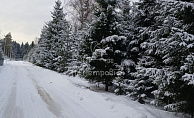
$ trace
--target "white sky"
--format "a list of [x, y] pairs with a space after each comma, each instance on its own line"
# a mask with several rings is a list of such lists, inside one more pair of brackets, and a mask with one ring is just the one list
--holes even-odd
[[55, 1], [57, 0], [12, 0], [0, 0], [0, 38], [4, 38], [3, 34], [4, 35], [5, 35], [10, 32], [11, 32], [13, 40], [19, 42], [17, 43], [25, 42], [23, 43], [27, 42], [31, 43], [35, 38], [35, 37], [39, 37], [41, 29], [45, 23], [51, 19], [51, 13], [49, 12], [53, 11], [53, 6], [55, 5]]
[[[14, 1], [8, 0], [0, 0], [0, 39], [4, 38], [4, 35], [9, 34], [7, 33], [11, 32], [13, 41], [14, 40], [21, 44], [22, 42], [26, 43], [27, 42], [31, 43], [35, 38], [40, 36], [40, 33], [43, 26], [47, 21], [51, 20], [51, 13], [49, 12], [53, 11], [53, 9], [56, 0], [12, 0]], [[69, 12], [68, 2], [70, 0], [60, 0], [64, 3], [63, 5], [64, 11]], [[71, 19], [70, 14], [69, 14], [65, 17], [69, 20]], [[135, 1], [139, 1], [137, 0], [132, 0]]]

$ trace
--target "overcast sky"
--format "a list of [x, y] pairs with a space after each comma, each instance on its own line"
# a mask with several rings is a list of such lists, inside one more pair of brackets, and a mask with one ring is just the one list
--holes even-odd
[[0, 38], [3, 38], [3, 35], [5, 35], [10, 32], [11, 32], [13, 40], [19, 42], [17, 43], [25, 42], [23, 43], [27, 42], [31, 43], [35, 38], [35, 37], [39, 37], [41, 29], [45, 23], [51, 19], [51, 13], [49, 12], [53, 11], [53, 6], [55, 5], [55, 1], [57, 0], [12, 0], [0, 0]]

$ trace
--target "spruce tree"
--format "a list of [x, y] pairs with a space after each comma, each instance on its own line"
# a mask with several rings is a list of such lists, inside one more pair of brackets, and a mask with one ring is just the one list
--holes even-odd
[[3, 40], [0, 40], [0, 57], [2, 60], [3, 56], [3, 45], [2, 47], [3, 43]]
[[50, 54], [51, 52], [52, 57], [50, 58], [52, 58], [51, 62], [54, 67], [53, 69], [58, 71], [59, 72], [64, 72], [68, 57], [68, 41], [69, 25], [65, 18], [65, 14], [63, 12], [62, 4], [60, 0], [59, 0], [56, 3], [55, 7], [54, 5], [54, 11], [50, 13], [52, 13], [52, 20], [50, 24], [51, 26], [51, 31], [50, 33], [52, 34], [51, 41], [52, 39]]
[[4, 40], [3, 47], [5, 57], [6, 56], [11, 59], [12, 57], [12, 39], [13, 41], [11, 33], [8, 33], [3, 40]]
[[[165, 108], [168, 110], [179, 111], [183, 111], [187, 113], [193, 114], [193, 90], [192, 92], [193, 86], [192, 82], [193, 72], [193, 41], [194, 43], [193, 35], [188, 32], [192, 32], [192, 28], [186, 28], [190, 22], [185, 23], [185, 21], [180, 19], [176, 14], [180, 14], [180, 12], [184, 7], [184, 3], [180, 2], [167, 2], [157, 1], [155, 5], [151, 8], [156, 10], [153, 12], [150, 10], [148, 11], [157, 14], [148, 17], [155, 19], [154, 24], [150, 24], [148, 28], [147, 27], [148, 31], [144, 31], [144, 33], [147, 33], [146, 39], [140, 45], [143, 53], [141, 53], [140, 61], [138, 62], [137, 71], [134, 75], [138, 78], [131, 82], [139, 84], [132, 84], [138, 89], [134, 89], [136, 93], [141, 92], [139, 93], [147, 95], [145, 90], [150, 90], [150, 86], [152, 91], [149, 91], [149, 93], [153, 93], [155, 97], [155, 101], [151, 102], [157, 105], [166, 104]], [[149, 85], [148, 88], [145, 87], [147, 82], [154, 85], [153, 87]], [[142, 87], [145, 89], [142, 92]]]
[[157, 24], [155, 18], [157, 15], [159, 11], [159, 7], [155, 1], [153, 0], [143, 0], [138, 3], [138, 7], [134, 4], [132, 11], [132, 19], [134, 26], [133, 32], [133, 36], [130, 42], [129, 43], [128, 50], [128, 54], [133, 60], [135, 67], [131, 73], [131, 76], [129, 82], [129, 95], [133, 97], [141, 103], [145, 103], [146, 102], [144, 100], [148, 97], [154, 97], [151, 93], [152, 91], [156, 89], [156, 85], [152, 83], [154, 80], [145, 74], [145, 69], [148, 68], [154, 68], [154, 60], [158, 58], [156, 57], [152, 57], [152, 55], [147, 53], [142, 44], [143, 43], [149, 40], [150, 40], [150, 31], [154, 29], [154, 25]]
[[[122, 56], [121, 51], [123, 42], [126, 38], [124, 37], [119, 36], [119, 32], [118, 28], [119, 28], [118, 18], [117, 14], [115, 10], [117, 5], [116, 0], [106, 0], [108, 1], [100, 0], [95, 1], [98, 3], [98, 7], [95, 12], [95, 15], [97, 19], [91, 26], [91, 30], [89, 31], [89, 35], [87, 35], [85, 40], [83, 41], [82, 50], [83, 55], [88, 62], [87, 68], [86, 68], [85, 72], [89, 72], [91, 74], [86, 74], [85, 77], [93, 81], [100, 82], [101, 82], [106, 85], [105, 86], [105, 90], [108, 91], [108, 87], [111, 83], [112, 85], [112, 80], [115, 79], [116, 74], [112, 74], [112, 72], [116, 72], [118, 68], [117, 66], [120, 65]], [[109, 61], [112, 60], [114, 61]], [[110, 70], [111, 72], [108, 71]]]
[[51, 69], [52, 68], [51, 63], [49, 63], [50, 60], [49, 51], [51, 48], [51, 39], [48, 38], [52, 36], [51, 35], [49, 31], [50, 26], [49, 28], [50, 23], [47, 23], [47, 25], [43, 27], [42, 31], [41, 32], [40, 38], [39, 39], [38, 44], [36, 48], [37, 48], [34, 53], [36, 53], [34, 57], [35, 61], [35, 64], [39, 66], [44, 67]]
[[64, 72], [66, 69], [67, 62], [69, 51], [68, 53], [69, 38], [68, 40], [69, 30], [69, 24], [66, 20], [65, 18], [65, 14], [63, 12], [62, 4], [60, 0], [59, 0], [55, 2], [55, 4], [53, 12], [51, 12], [52, 16], [52, 20], [47, 23], [43, 28], [41, 34], [36, 51], [36, 57], [35, 57], [37, 61], [35, 62], [37, 65], [45, 67], [59, 72]]

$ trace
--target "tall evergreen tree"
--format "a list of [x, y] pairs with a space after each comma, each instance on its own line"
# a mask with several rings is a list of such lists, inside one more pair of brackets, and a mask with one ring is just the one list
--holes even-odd
[[15, 59], [16, 60], [21, 59], [21, 53], [20, 44], [15, 41], [13, 41], [12, 44], [12, 51], [13, 59]]
[[158, 4], [153, 0], [143, 0], [138, 3], [138, 7], [136, 4], [132, 8], [132, 14], [131, 14], [133, 26], [133, 36], [129, 43], [127, 50], [129, 56], [133, 61], [136, 68], [131, 68], [134, 70], [130, 73], [132, 77], [130, 77], [129, 82], [129, 86], [130, 86], [128, 90], [130, 91], [129, 95], [134, 97], [136, 101], [137, 100], [142, 103], [145, 103], [144, 99], [148, 97], [152, 97], [151, 92], [152, 91], [156, 89], [154, 84], [153, 83], [153, 79], [145, 75], [142, 66], [145, 67], [152, 67], [153, 65], [153, 60], [157, 57], [152, 57], [151, 55], [147, 55], [144, 48], [140, 45], [144, 42], [150, 39], [150, 34], [149, 32], [154, 28], [157, 23], [155, 19], [154, 19], [160, 11], [158, 10], [159, 8]]
[[2, 47], [3, 43], [3, 40], [0, 40], [0, 58], [3, 58], [3, 45]]
[[54, 10], [52, 13], [52, 20], [45, 25], [42, 30], [42, 31], [38, 44], [36, 51], [37, 55], [36, 62], [36, 64], [59, 72], [64, 72], [65, 70], [65, 65], [66, 67], [69, 51], [68, 53], [68, 48], [69, 40], [68, 42], [69, 25], [65, 18], [65, 14], [63, 12], [62, 4], [60, 0], [59, 0], [55, 2]]
[[[165, 2], [157, 1], [155, 5], [151, 7], [155, 10], [153, 12], [150, 8], [149, 12], [157, 14], [149, 16], [157, 21], [147, 26], [148, 31], [144, 31], [147, 33], [146, 41], [145, 39], [141, 44], [142, 51], [141, 55], [140, 60], [137, 67], [137, 71], [134, 75], [138, 78], [133, 81], [136, 89], [134, 89], [138, 95], [143, 96], [150, 94], [152, 92], [155, 97], [155, 101], [151, 102], [158, 105], [162, 103], [168, 104], [164, 108], [177, 111], [183, 111], [187, 113], [193, 114], [193, 96], [189, 95], [193, 88], [192, 79], [192, 73], [193, 68], [192, 63], [193, 47], [193, 35], [188, 32], [192, 31], [192, 27], [190, 30], [185, 28], [188, 24], [185, 24], [184, 20], [179, 20], [175, 14], [179, 14], [181, 9], [183, 9], [184, 3], [180, 2]], [[154, 88], [148, 84], [152, 84], [157, 87]], [[147, 83], [149, 86], [145, 87]], [[189, 61], [191, 64], [188, 64]]]
[[124, 40], [126, 40], [126, 38], [121, 36], [119, 36], [119, 28], [118, 17], [116, 11], [117, 4], [116, 0], [106, 0], [108, 1], [100, 0], [95, 1], [98, 3], [98, 7], [95, 12], [95, 15], [97, 19], [91, 26], [91, 30], [88, 32], [90, 32], [87, 36], [85, 40], [86, 41], [83, 41], [84, 45], [82, 45], [82, 51], [83, 55], [86, 59], [87, 60], [88, 58], [88, 64], [89, 64], [86, 69], [86, 71], [90, 72], [90, 74], [86, 74], [86, 78], [87, 78], [94, 81], [101, 82], [105, 84], [105, 90], [108, 91], [108, 87], [110, 83], [111, 85], [113, 78], [114, 80], [116, 76], [117, 75], [112, 73], [110, 74], [109, 70], [117, 72], [118, 66], [119, 64], [120, 66], [122, 54], [120, 50], [122, 50]]
[[3, 47], [5, 57], [6, 56], [11, 59], [12, 57], [12, 39], [13, 41], [11, 33], [8, 33], [3, 40], [4, 40]]

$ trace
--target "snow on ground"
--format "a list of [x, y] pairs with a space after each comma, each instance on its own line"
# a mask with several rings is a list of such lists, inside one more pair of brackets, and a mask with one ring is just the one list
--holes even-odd
[[0, 118], [179, 118], [172, 113], [168, 112], [147, 105], [143, 105], [131, 100], [124, 96], [117, 96], [113, 94], [104, 92], [96, 92], [92, 91], [86, 87], [81, 87], [77, 85], [82, 85], [86, 86], [87, 82], [77, 77], [75, 78], [59, 74], [50, 70], [44, 69], [40, 67], [35, 66], [27, 62], [17, 61], [6, 61], [4, 66], [0, 66]]

